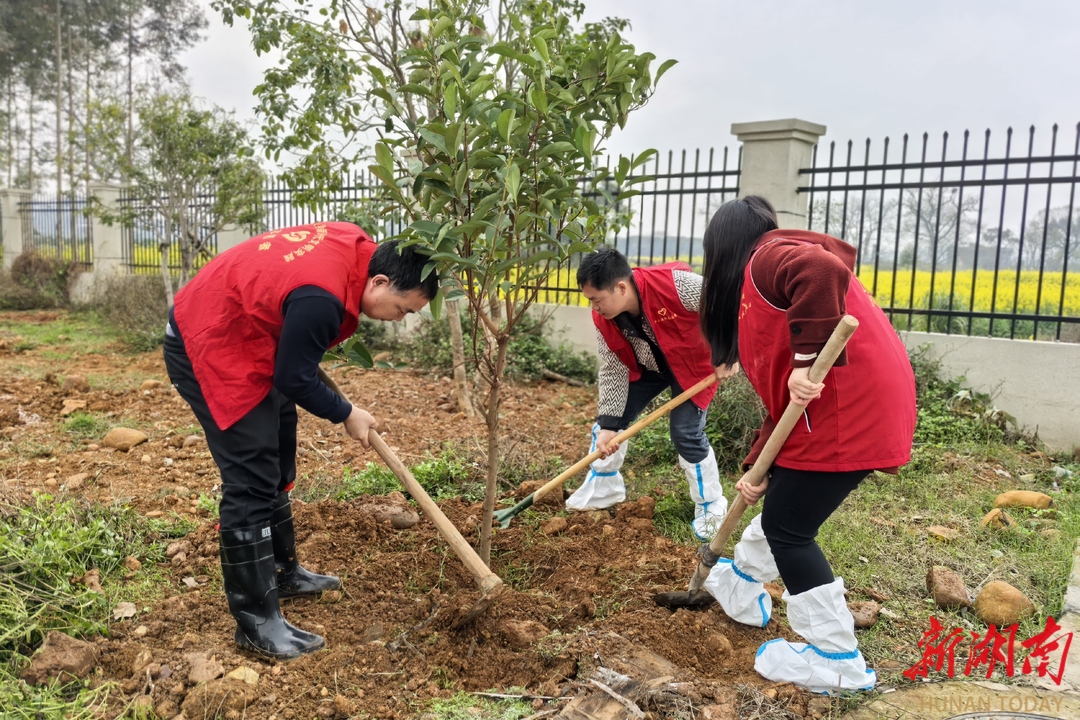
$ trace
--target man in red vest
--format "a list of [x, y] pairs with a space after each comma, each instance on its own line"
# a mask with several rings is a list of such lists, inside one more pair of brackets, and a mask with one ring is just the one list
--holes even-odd
[[[625, 499], [625, 484], [620, 471], [629, 444], [610, 445], [615, 434], [629, 426], [655, 397], [669, 387], [673, 397], [714, 373], [708, 349], [700, 331], [698, 310], [702, 280], [687, 264], [679, 262], [632, 270], [626, 258], [612, 247], [603, 247], [583, 257], [576, 277], [584, 295], [592, 304], [600, 358], [598, 417], [592, 431], [591, 451], [603, 448], [603, 457], [592, 464], [585, 481], [566, 502], [568, 510], [606, 509]], [[716, 391], [715, 384], [670, 412], [670, 432], [695, 505], [694, 533], [704, 541], [712, 538], [727, 512], [727, 502], [721, 488], [715, 454], [704, 432], [707, 408]]]
[[343, 425], [348, 434], [367, 448], [369, 430], [377, 424], [370, 413], [343, 400], [317, 378], [318, 365], [327, 350], [355, 334], [361, 314], [377, 320], [399, 320], [421, 309], [438, 291], [437, 273], [422, 276], [428, 257], [394, 242], [376, 244], [362, 229], [350, 223], [325, 222], [265, 232], [218, 255], [177, 293], [166, 330], [164, 357], [171, 381], [198, 418], [221, 476], [220, 539], [223, 584], [229, 608], [237, 623], [235, 639], [240, 646], [272, 658], [292, 659], [325, 646], [324, 638], [291, 626], [280, 614], [279, 597], [316, 593], [341, 587], [338, 578], [309, 572], [298, 563], [289, 494], [296, 476], [297, 405], [319, 417]]

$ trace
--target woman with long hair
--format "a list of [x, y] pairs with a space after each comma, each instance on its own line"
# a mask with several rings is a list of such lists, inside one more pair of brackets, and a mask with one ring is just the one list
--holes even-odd
[[[769, 413], [743, 466], [751, 466], [790, 401], [805, 407], [803, 416], [781, 449], [767, 479], [755, 488], [740, 481], [735, 487], [749, 506], [764, 497], [763, 510], [747, 527], [730, 560], [720, 560], [705, 585], [732, 619], [764, 628], [771, 616], [772, 602], [762, 583], [782, 577], [789, 623], [805, 643], [773, 639], [759, 647], [754, 668], [768, 680], [792, 682], [816, 692], [873, 688], [877, 679], [857, 647], [853, 618], [845, 602], [843, 578], [836, 578], [815, 539], [819, 528], [863, 479], [875, 470], [895, 474], [909, 460], [915, 421], [915, 389], [912, 369], [905, 349], [884, 313], [854, 275], [856, 249], [839, 239], [808, 231], [778, 229], [775, 211], [765, 198], [750, 196], [722, 204], [706, 228], [704, 281], [700, 313], [701, 326], [719, 374], [738, 360]], [[861, 324], [823, 383], [811, 383], [808, 370], [844, 314], [853, 315]]]

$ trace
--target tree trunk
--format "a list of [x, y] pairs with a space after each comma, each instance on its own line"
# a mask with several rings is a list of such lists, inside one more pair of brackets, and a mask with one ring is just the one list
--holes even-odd
[[171, 242], [166, 238], [160, 245], [160, 257], [161, 269], [167, 301], [167, 307], [171, 307], [174, 303], [174, 293], [171, 275], [169, 271], [169, 258], [171, 247]]
[[451, 345], [453, 364], [453, 378], [458, 406], [467, 417], [475, 417], [476, 412], [473, 406], [466, 369], [462, 326], [459, 308], [457, 299], [446, 302], [446, 309], [450, 330]]
[[34, 188], [34, 134], [35, 84], [30, 84], [29, 107], [29, 134], [28, 157], [28, 188], [32, 191]]
[[85, 42], [86, 55], [85, 56], [86, 78], [85, 93], [84, 170], [85, 193], [89, 196], [89, 187], [91, 179], [90, 158], [90, 145], [88, 141], [92, 118], [91, 93], [91, 59], [90, 44]]
[[12, 130], [13, 110], [13, 96], [14, 92], [13, 83], [13, 77], [9, 75], [8, 79], [7, 106], [7, 113], [5, 123], [5, 127], [7, 138], [7, 187], [12, 187], [13, 178], [14, 134]]
[[490, 382], [486, 406], [487, 442], [487, 475], [480, 544], [478, 553], [485, 564], [490, 565], [491, 536], [500, 460], [499, 451], [499, 414], [501, 381], [506, 367], [506, 353], [509, 342], [509, 335], [504, 333], [497, 337], [487, 333], [490, 357], [491, 345], [495, 345], [497, 349], [492, 358], [494, 369]]
[[127, 19], [127, 75], [126, 79], [127, 105], [127, 127], [125, 143], [125, 153], [128, 167], [131, 167], [133, 158], [133, 63], [133, 27], [132, 14], [133, 10], [129, 7]]
[[56, 159], [56, 170], [57, 214], [56, 222], [57, 244], [62, 254], [63, 214], [60, 207], [63, 190], [63, 163], [62, 130], [63, 82], [62, 52], [61, 2], [56, 0], [56, 95], [55, 99], [56, 107], [55, 117]]

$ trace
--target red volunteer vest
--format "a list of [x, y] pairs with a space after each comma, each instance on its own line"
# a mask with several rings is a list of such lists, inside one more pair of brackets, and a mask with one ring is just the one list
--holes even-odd
[[303, 285], [315, 285], [335, 295], [345, 306], [345, 318], [335, 345], [350, 337], [357, 329], [361, 296], [367, 281], [369, 260], [377, 246], [362, 229], [347, 222], [326, 222], [275, 230], [253, 237], [218, 255], [175, 295], [174, 316], [195, 374], [214, 419], [222, 430], [231, 426], [266, 397], [272, 386], [276, 354], [283, 322], [282, 305], [289, 292]]
[[[658, 344], [678, 384], [685, 390], [714, 373], [711, 363], [711, 352], [700, 331], [698, 314], [685, 310], [677, 291], [672, 272], [676, 270], [692, 271], [686, 263], [674, 262], [652, 267], [632, 270], [639, 297], [642, 313], [654, 332]], [[616, 323], [593, 311], [593, 320], [609, 347], [628, 368], [630, 382], [641, 378], [641, 371], [632, 347]], [[692, 400], [700, 409], [706, 409], [718, 389], [713, 385], [694, 396]]]
[[[845, 297], [846, 312], [859, 320], [859, 326], [846, 347], [847, 365], [830, 369], [822, 396], [810, 403], [776, 458], [776, 465], [796, 470], [836, 472], [893, 468], [909, 462], [916, 415], [914, 375], [905, 349], [884, 313], [853, 273]], [[753, 254], [745, 270], [738, 330], [740, 361], [744, 372], [769, 411], [761, 432], [770, 432], [787, 407], [790, 396], [787, 383], [790, 372], [790, 333], [785, 311], [770, 304], [756, 288], [751, 273]]]

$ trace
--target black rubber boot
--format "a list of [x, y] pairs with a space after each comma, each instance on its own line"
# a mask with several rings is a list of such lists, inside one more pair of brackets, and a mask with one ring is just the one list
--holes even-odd
[[326, 643], [321, 636], [298, 629], [285, 621], [280, 612], [270, 528], [254, 526], [237, 530], [221, 530], [219, 536], [224, 588], [230, 611], [238, 623], [234, 638], [241, 647], [275, 659], [294, 659], [324, 647]]
[[278, 594], [282, 597], [314, 594], [341, 588], [341, 583], [337, 577], [312, 573], [301, 566], [296, 557], [296, 546], [294, 526], [289, 492], [281, 492], [276, 499], [271, 521], [273, 548], [277, 577]]

